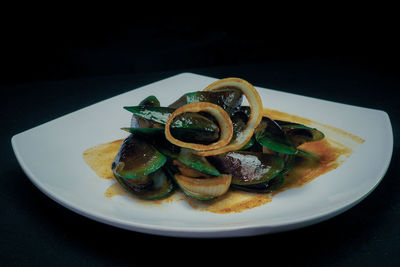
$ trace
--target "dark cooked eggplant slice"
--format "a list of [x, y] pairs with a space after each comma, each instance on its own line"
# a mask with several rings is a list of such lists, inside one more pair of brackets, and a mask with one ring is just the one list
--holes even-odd
[[[134, 128], [160, 128], [159, 124], [147, 119], [138, 116], [134, 114], [132, 116], [131, 123], [131, 127]], [[139, 103], [139, 106], [153, 107], [157, 107], [161, 106], [159, 101], [155, 96], [151, 95], [143, 100]]]
[[290, 154], [294, 154], [297, 152], [297, 148], [293, 144], [288, 138], [285, 133], [279, 125], [273, 120], [267, 117], [263, 117], [258, 127], [256, 128], [254, 133], [256, 141], [263, 146], [271, 150], [281, 153]]
[[[248, 120], [247, 114], [244, 113], [240, 111], [236, 111], [231, 117], [231, 119], [233, 126], [233, 135], [232, 139], [235, 140], [238, 135], [239, 134], [246, 128], [246, 124]], [[255, 141], [254, 136], [252, 136], [252, 138], [239, 150], [244, 150], [248, 149], [254, 145]]]
[[249, 119], [251, 114], [251, 111], [250, 106], [239, 106], [232, 112], [232, 116], [239, 116], [246, 124]]
[[119, 177], [131, 179], [139, 178], [143, 176], [147, 175], [159, 169], [166, 162], [167, 158], [162, 154], [153, 146], [149, 144], [141, 139], [131, 134], [125, 139], [121, 145], [120, 149], [114, 160], [112, 164], [112, 170], [114, 174], [119, 176]]
[[241, 132], [246, 128], [247, 118], [240, 113], [236, 112], [238, 113], [236, 113], [230, 117], [232, 122], [233, 128], [233, 139], [236, 139], [237, 135]]
[[147, 106], [160, 107], [160, 103], [158, 99], [153, 95], [151, 95], [147, 97], [139, 103], [139, 106]]
[[236, 185], [232, 184], [232, 187], [238, 189], [245, 191], [257, 193], [270, 193], [274, 192], [278, 190], [283, 186], [285, 179], [284, 175], [280, 174], [276, 176], [276, 177], [269, 181], [262, 183], [251, 185]]
[[168, 107], [177, 108], [190, 103], [201, 102], [209, 102], [220, 106], [229, 113], [234, 109], [241, 105], [243, 100], [243, 95], [242, 91], [236, 88], [227, 88], [225, 89], [221, 89], [217, 91], [201, 91], [191, 92], [184, 95]]
[[125, 179], [117, 175], [114, 176], [118, 183], [127, 191], [135, 196], [139, 198], [146, 199], [156, 199], [164, 197], [168, 194], [173, 190], [173, 185], [171, 181], [168, 177], [162, 167], [156, 171], [144, 177], [149, 181], [149, 182], [143, 186], [138, 186], [133, 180], [137, 179]]
[[276, 122], [278, 123], [287, 136], [292, 142], [296, 147], [301, 145], [302, 144], [308, 142], [312, 142], [321, 140], [324, 138], [324, 134], [322, 132], [315, 128], [311, 128], [301, 124], [290, 122], [277, 120]]
[[171, 124], [171, 132], [172, 136], [184, 142], [191, 142], [203, 144], [208, 144], [214, 142], [219, 139], [220, 130], [217, 123], [198, 113], [187, 112], [176, 116], [173, 120]]
[[[217, 140], [219, 135], [218, 136], [219, 129], [215, 131], [209, 131], [202, 129], [180, 128], [172, 128], [171, 131], [172, 135], [177, 138], [184, 141], [195, 141], [202, 144], [206, 144], [211, 143]], [[122, 130], [126, 131], [142, 138], [146, 140], [154, 140], [154, 138], [158, 138], [165, 139], [165, 133], [164, 135], [165, 127], [159, 128], [144, 128], [126, 127], [122, 128]]]
[[[176, 138], [185, 142], [191, 142], [196, 141], [200, 143], [206, 144], [214, 142], [219, 138], [220, 129], [216, 123], [204, 116], [197, 113], [188, 112], [177, 116], [171, 124], [171, 134]], [[164, 107], [153, 107], [135, 106], [133, 107], [126, 107], [124, 108], [131, 112], [136, 116], [150, 121], [153, 123], [157, 123], [161, 125], [160, 127], [164, 126], [168, 118], [175, 109]]]
[[192, 150], [185, 148], [181, 148], [181, 150], [177, 158], [181, 163], [187, 167], [194, 169], [202, 173], [214, 176], [220, 176], [221, 174], [205, 157], [196, 155], [192, 153]]
[[[204, 144], [208, 144], [214, 142], [218, 140], [219, 134], [219, 129], [214, 131], [210, 131], [202, 129], [180, 128], [171, 128], [171, 132], [173, 136], [183, 141], [188, 142], [192, 142], [196, 141], [197, 143]], [[142, 137], [145, 139], [160, 138], [165, 138], [164, 130], [166, 129], [162, 128], [145, 128], [125, 127], [120, 129]]]
[[145, 119], [150, 120], [157, 123], [164, 124], [175, 109], [166, 107], [162, 107], [142, 106], [127, 106], [123, 108], [131, 112], [135, 115]]
[[[154, 146], [156, 147], [158, 151], [165, 155], [169, 160], [177, 159], [178, 156], [181, 148], [171, 143], [167, 140], [166, 141], [165, 136], [162, 137], [164, 138], [156, 138], [153, 141]], [[167, 161], [167, 164], [163, 166], [165, 167], [168, 163]]]
[[282, 171], [284, 167], [284, 160], [277, 155], [265, 154], [258, 152], [237, 151], [235, 152], [230, 152], [214, 156], [210, 160], [221, 173], [232, 174], [232, 184], [242, 185], [246, 185], [262, 183], [272, 179]]
[[146, 175], [139, 178], [131, 179], [126, 179], [114, 174], [114, 176], [118, 182], [122, 183], [126, 186], [138, 192], [147, 190], [147, 189], [151, 187], [153, 183], [153, 181], [154, 180], [150, 179], [150, 175]]

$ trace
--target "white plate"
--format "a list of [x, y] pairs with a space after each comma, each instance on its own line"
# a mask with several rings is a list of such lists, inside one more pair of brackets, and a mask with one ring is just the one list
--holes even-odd
[[339, 128], [362, 138], [366, 141], [357, 148], [352, 156], [340, 167], [299, 188], [288, 190], [275, 196], [271, 203], [239, 213], [218, 214], [196, 210], [183, 201], [153, 205], [144, 204], [127, 197], [117, 196], [110, 199], [105, 197], [104, 192], [113, 181], [98, 178], [83, 160], [81, 152], [90, 147], [125, 137], [126, 133], [119, 128], [129, 125], [131, 114], [121, 107], [129, 105], [137, 105], [140, 100], [152, 94], [158, 97], [163, 105], [167, 105], [186, 92], [200, 90], [217, 79], [189, 73], [183, 73], [122, 94], [77, 111], [16, 135], [12, 139], [12, 145], [18, 161], [29, 178], [42, 192], [65, 207], [97, 221], [126, 229], [140, 232], [171, 236], [204, 237], [242, 236], [276, 232], [302, 227], [328, 219], [352, 207], [368, 195], [378, 184], [385, 174], [391, 159], [393, 144], [392, 130], [389, 118], [385, 112], [326, 101], [261, 88], [257, 88], [263, 100], [264, 106], [304, 117]]

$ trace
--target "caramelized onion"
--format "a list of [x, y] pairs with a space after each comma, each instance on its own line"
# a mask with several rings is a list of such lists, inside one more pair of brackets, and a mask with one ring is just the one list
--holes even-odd
[[255, 88], [251, 84], [244, 80], [239, 78], [226, 78], [217, 81], [211, 84], [203, 90], [208, 91], [220, 90], [226, 88], [237, 88], [241, 90], [246, 97], [250, 106], [251, 113], [248, 121], [245, 128], [240, 132], [234, 140], [227, 145], [222, 147], [204, 150], [202, 151], [196, 151], [195, 153], [202, 156], [209, 156], [216, 155], [232, 151], [238, 150], [248, 143], [252, 136], [256, 127], [258, 126], [262, 118], [263, 105], [262, 104], [261, 98]]
[[[233, 134], [233, 127], [232, 122], [227, 112], [225, 111], [218, 105], [206, 102], [197, 102], [195, 103], [187, 104], [175, 110], [168, 118], [165, 125], [165, 135], [168, 141], [178, 146], [192, 149], [198, 151], [212, 150], [221, 148], [227, 145], [231, 141]], [[186, 112], [206, 112], [210, 114], [215, 118], [219, 125], [220, 129], [220, 138], [215, 142], [207, 145], [194, 143], [184, 142], [179, 140], [172, 136], [170, 130], [170, 126], [175, 117]]]
[[230, 184], [231, 184], [232, 176], [227, 174], [222, 174], [221, 176], [204, 178], [195, 178], [189, 177], [179, 174], [175, 174], [175, 179], [181, 188], [187, 195], [200, 199], [204, 200], [209, 199], [220, 196], [226, 193], [229, 188]]

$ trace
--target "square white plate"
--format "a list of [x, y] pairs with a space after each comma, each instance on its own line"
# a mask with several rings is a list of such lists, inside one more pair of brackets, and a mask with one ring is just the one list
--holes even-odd
[[152, 94], [160, 100], [162, 105], [168, 105], [186, 92], [200, 90], [217, 79], [189, 73], [183, 73], [178, 75], [153, 83], [103, 101], [18, 134], [12, 138], [12, 145], [18, 161], [29, 178], [42, 192], [62, 205], [80, 214], [100, 222], [135, 231], [172, 236], [201, 237], [243, 236], [282, 231], [301, 227], [328, 219], [352, 207], [368, 195], [378, 184], [383, 177], [390, 163], [393, 146], [393, 133], [388, 115], [382, 111], [352, 106], [256, 87], [262, 98], [265, 107], [293, 114], [342, 129], [366, 140], [343, 165], [300, 188], [288, 190], [275, 196], [271, 203], [239, 213], [219, 214], [195, 210], [184, 201], [178, 201], [156, 205], [147, 205], [127, 197], [118, 196], [111, 199], [105, 197], [104, 193], [113, 181], [98, 178], [82, 158], [83, 151], [96, 145], [123, 138], [128, 135], [119, 128], [129, 125], [131, 114], [121, 107], [136, 105], [143, 99]]

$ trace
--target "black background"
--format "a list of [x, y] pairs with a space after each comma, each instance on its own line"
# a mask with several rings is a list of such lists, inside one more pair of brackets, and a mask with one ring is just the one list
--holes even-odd
[[[351, 24], [338, 23], [338, 19], [325, 25], [316, 20], [303, 24], [298, 21], [283, 25], [285, 18], [271, 23], [260, 16], [244, 24], [242, 18], [226, 19], [204, 16], [147, 17], [122, 21], [105, 17], [100, 20], [83, 20], [72, 16], [58, 19], [57, 14], [50, 18], [12, 16], [2, 21], [1, 68], [0, 80], [2, 129], [1, 133], [0, 228], [0, 265], [45, 266], [82, 266], [180, 264], [247, 264], [251, 262], [259, 264], [313, 266], [398, 266], [400, 262], [400, 211], [399, 152], [398, 135], [400, 111], [396, 91], [399, 87], [398, 48], [392, 18], [357, 21]], [[221, 78], [232, 76], [242, 77], [255, 85], [308, 96], [386, 111], [391, 119], [395, 140], [392, 162], [384, 179], [374, 192], [354, 208], [334, 218], [316, 225], [283, 233], [243, 238], [217, 239], [186, 239], [156, 236], [126, 231], [92, 221], [68, 210], [49, 199], [30, 182], [19, 166], [9, 142], [13, 135], [99, 101], [181, 72], [190, 72]]]

